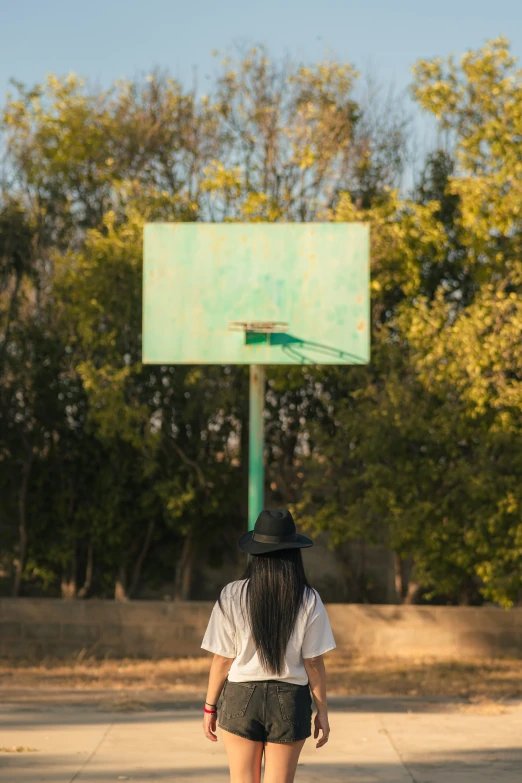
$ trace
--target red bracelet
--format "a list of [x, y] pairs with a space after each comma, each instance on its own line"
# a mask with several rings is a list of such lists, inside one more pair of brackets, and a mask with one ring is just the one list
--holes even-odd
[[206, 713], [213, 714], [217, 713], [217, 711], [216, 709], [210, 710], [207, 709], [205, 705], [204, 707], [204, 712]]

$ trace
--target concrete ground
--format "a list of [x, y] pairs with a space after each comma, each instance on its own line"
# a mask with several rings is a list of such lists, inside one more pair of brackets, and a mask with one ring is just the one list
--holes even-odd
[[[165, 695], [140, 693], [139, 699], [128, 693], [118, 696], [107, 692], [29, 693], [6, 691], [0, 694], [0, 780], [4, 783], [111, 783], [123, 780], [139, 783], [147, 781], [226, 783], [229, 779], [223, 742], [211, 743], [202, 735], [200, 705], [189, 701], [174, 703]], [[296, 776], [296, 783], [445, 783], [519, 783], [522, 778], [522, 701], [468, 703], [449, 699], [362, 697], [330, 698], [332, 734], [328, 744], [317, 751], [313, 737], [306, 742]]]

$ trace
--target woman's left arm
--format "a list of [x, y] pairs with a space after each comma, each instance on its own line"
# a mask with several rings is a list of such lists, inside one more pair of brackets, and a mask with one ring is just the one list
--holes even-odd
[[[214, 653], [210, 669], [209, 679], [206, 697], [207, 704], [205, 705], [207, 709], [217, 709], [217, 707], [210, 707], [211, 703], [217, 705], [217, 703], [227, 676], [233, 662], [235, 658], [228, 658]], [[214, 742], [218, 739], [215, 733], [216, 729], [216, 713], [211, 714], [205, 712], [203, 719], [203, 729], [206, 737]]]

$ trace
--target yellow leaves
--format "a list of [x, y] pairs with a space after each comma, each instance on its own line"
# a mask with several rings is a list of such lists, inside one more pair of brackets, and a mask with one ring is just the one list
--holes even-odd
[[20, 126], [23, 121], [23, 115], [25, 111], [25, 101], [9, 99], [2, 119], [5, 124], [12, 127]]
[[238, 166], [230, 168], [225, 167], [220, 161], [215, 161], [204, 170], [204, 177], [201, 186], [203, 192], [224, 196], [231, 201], [235, 200], [240, 201], [238, 205], [240, 219], [252, 222], [259, 221], [275, 221], [281, 218], [283, 214], [281, 206], [272, 200], [266, 192], [245, 191], [245, 186], [242, 169]]
[[411, 68], [413, 74], [418, 80], [427, 81], [440, 81], [442, 78], [444, 65], [448, 62], [440, 58], [435, 58], [431, 60], [427, 60], [419, 59]]
[[359, 77], [359, 73], [350, 63], [339, 63], [335, 61], [326, 60], [312, 67], [300, 67], [295, 75], [290, 76], [291, 80], [302, 85], [307, 84], [311, 87], [327, 90], [335, 87], [346, 91], [351, 89], [355, 81]]
[[268, 194], [262, 193], [248, 193], [241, 204], [241, 218], [252, 222], [267, 221], [274, 222], [282, 216], [280, 208], [270, 200]]
[[62, 82], [54, 75], [50, 73], [46, 75], [46, 81], [49, 88], [57, 93], [61, 91], [62, 87]]
[[264, 49], [251, 50], [243, 59], [224, 61], [217, 85], [216, 115], [226, 134], [226, 148], [223, 156], [206, 168], [202, 192], [211, 195], [203, 203], [210, 204], [213, 217], [223, 220], [277, 220], [284, 216], [291, 220], [316, 219], [323, 216], [339, 181], [347, 182], [348, 172], [355, 178], [364, 176], [355, 171], [358, 156], [364, 154], [360, 148], [353, 144], [353, 125], [357, 118], [357, 109], [352, 88], [357, 74], [351, 65], [328, 60], [309, 67], [282, 67], [266, 58]]
[[[114, 176], [106, 162], [114, 149], [114, 122], [107, 104], [107, 94], [89, 94], [82, 79], [72, 73], [62, 80], [51, 74], [43, 85], [28, 91], [19, 86], [20, 97], [16, 100], [10, 99], [6, 104], [3, 121], [12, 131], [8, 142], [10, 151], [16, 158], [22, 161], [29, 184], [34, 185], [54, 179], [59, 180], [60, 191], [77, 190], [79, 179], [83, 181], [88, 177], [92, 184], [110, 181]], [[68, 179], [74, 179], [74, 186]]]
[[[484, 252], [491, 239], [493, 231], [507, 236], [515, 232], [519, 223], [520, 201], [522, 197], [522, 176], [508, 178], [503, 172], [498, 174], [494, 173], [480, 176], [462, 176], [458, 178], [454, 178], [451, 184], [451, 191], [461, 197], [461, 216], [462, 226], [467, 232], [469, 244], [478, 247]], [[503, 257], [494, 254], [492, 258], [502, 262]]]
[[402, 322], [406, 337], [413, 349], [419, 377], [431, 391], [444, 395], [442, 389], [450, 389], [466, 406], [470, 417], [476, 417], [488, 410], [497, 410], [495, 427], [507, 431], [511, 430], [514, 412], [522, 410], [522, 375], [520, 371], [522, 322], [522, 298], [516, 294], [512, 296], [496, 290], [491, 286], [485, 286], [475, 301], [464, 311], [455, 316], [450, 305], [440, 295], [432, 304], [422, 303], [408, 312], [409, 324]]
[[304, 148], [294, 153], [294, 157], [300, 169], [305, 169], [310, 168], [314, 165], [317, 160], [318, 156], [317, 155], [310, 145], [306, 145]]
[[331, 219], [342, 221], [361, 221], [370, 223], [372, 275], [372, 290], [375, 294], [399, 287], [406, 295], [412, 295], [417, 291], [419, 283], [420, 265], [425, 254], [429, 254], [433, 264], [444, 259], [446, 241], [443, 226], [436, 218], [435, 214], [440, 206], [438, 202], [421, 205], [408, 200], [401, 200], [396, 191], [389, 191], [386, 198], [368, 210], [358, 208], [348, 194], [343, 194]]
[[348, 193], [342, 193], [335, 211], [330, 214], [330, 219], [339, 222], [347, 222], [361, 220], [364, 218], [365, 212], [357, 208], [351, 197]]
[[237, 166], [227, 169], [221, 161], [215, 161], [204, 169], [204, 178], [202, 182], [201, 187], [204, 192], [224, 191], [229, 195], [233, 197], [238, 197], [241, 189], [242, 179], [241, 167]]
[[[455, 134], [459, 174], [451, 183], [451, 191], [459, 196], [462, 225], [466, 233], [466, 240], [477, 258], [488, 256], [492, 237], [497, 233], [505, 236], [518, 235], [522, 198], [522, 148], [520, 141], [522, 130], [522, 71], [516, 67], [516, 59], [511, 56], [506, 38], [496, 38], [477, 51], [465, 52], [458, 65], [452, 57], [447, 60], [419, 61], [414, 70], [414, 94], [422, 107], [441, 119], [444, 127], [451, 128]], [[516, 253], [520, 254], [522, 245], [519, 241]]]
[[80, 77], [74, 72], [70, 72], [66, 78], [65, 82], [68, 86], [73, 87], [78, 86], [76, 85], [82, 86], [85, 84], [85, 80]]

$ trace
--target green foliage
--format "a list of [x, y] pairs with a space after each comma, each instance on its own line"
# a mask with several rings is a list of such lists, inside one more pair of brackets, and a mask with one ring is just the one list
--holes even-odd
[[354, 539], [389, 545], [400, 562], [414, 564], [411, 577], [427, 601], [516, 603], [522, 586], [521, 335], [521, 75], [502, 38], [459, 59], [421, 61], [414, 67], [413, 95], [452, 139], [453, 152], [433, 151], [408, 198], [397, 189], [405, 155], [406, 126], [400, 112], [356, 100], [358, 75], [350, 64], [328, 61], [309, 67], [273, 62], [259, 49], [238, 60], [225, 59], [211, 95], [199, 97], [159, 73], [100, 92], [73, 75], [27, 89], [17, 83], [2, 116], [13, 180], [0, 201], [0, 513], [0, 557], [15, 595], [33, 590], [66, 596], [136, 595], [144, 584], [157, 588], [169, 582], [177, 598], [198, 593], [197, 562], [221, 568], [246, 520], [247, 372], [239, 367], [144, 367], [141, 363], [141, 267], [143, 223], [148, 220], [362, 220], [370, 223], [372, 242], [372, 361], [369, 367], [295, 367], [270, 369], [266, 411], [268, 504], [290, 504], [313, 532], [328, 532], [335, 550]]
[[316, 427], [314, 451], [300, 507], [313, 530], [331, 530], [333, 544], [356, 537], [385, 542], [403, 559], [413, 559], [415, 577], [427, 597], [466, 602], [486, 598], [510, 607], [520, 598], [522, 583], [522, 519], [520, 501], [522, 466], [519, 447], [522, 409], [521, 272], [518, 167], [519, 100], [522, 78], [502, 39], [463, 57], [459, 67], [452, 61], [421, 61], [415, 68], [414, 96], [454, 134], [455, 163], [443, 152], [430, 156], [413, 200], [400, 201], [394, 192], [366, 210], [356, 210], [349, 198], [340, 201], [333, 216], [339, 219], [368, 219], [372, 228], [374, 341], [372, 366], [366, 370], [333, 371], [335, 395], [329, 374], [322, 383], [327, 415]]

